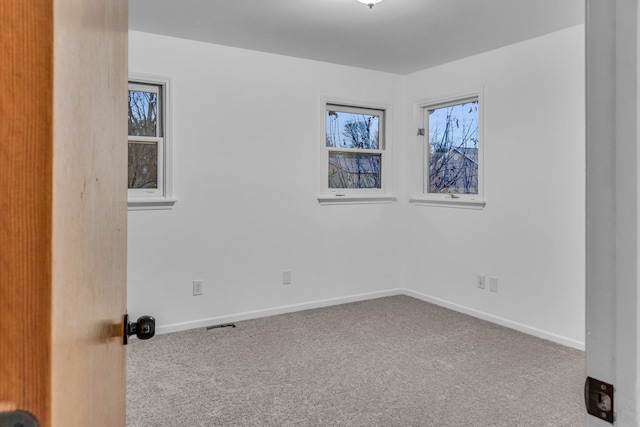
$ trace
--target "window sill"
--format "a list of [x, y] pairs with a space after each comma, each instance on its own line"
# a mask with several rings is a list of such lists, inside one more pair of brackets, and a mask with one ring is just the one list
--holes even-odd
[[373, 194], [349, 195], [339, 196], [334, 194], [318, 195], [318, 202], [322, 205], [354, 204], [375, 204], [390, 203], [398, 200], [396, 197], [391, 195]]
[[129, 199], [128, 204], [128, 211], [147, 210], [167, 210], [172, 209], [177, 200], [173, 199], [159, 198], [147, 198]]
[[453, 198], [417, 196], [414, 196], [409, 199], [410, 203], [423, 206], [431, 206], [455, 208], [468, 209], [483, 209], [486, 204], [486, 200], [476, 200], [460, 198]]

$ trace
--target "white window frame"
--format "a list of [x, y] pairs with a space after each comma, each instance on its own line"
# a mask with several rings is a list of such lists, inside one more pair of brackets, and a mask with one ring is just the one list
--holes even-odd
[[[484, 176], [484, 155], [486, 148], [486, 143], [483, 133], [484, 109], [483, 88], [475, 90], [422, 100], [414, 103], [414, 112], [418, 129], [422, 132], [417, 132], [417, 140], [421, 156], [416, 156], [420, 162], [417, 166], [416, 191], [409, 201], [416, 205], [424, 205], [471, 209], [482, 209], [486, 206]], [[427, 188], [429, 172], [428, 168], [430, 151], [428, 123], [426, 119], [426, 111], [478, 100], [478, 194], [449, 194], [429, 193]]]
[[[324, 205], [339, 204], [389, 203], [398, 199], [388, 191], [391, 187], [392, 163], [392, 110], [389, 105], [376, 103], [350, 100], [333, 97], [321, 97], [321, 103], [320, 140], [321, 144], [320, 167], [320, 185], [318, 199], [319, 203]], [[370, 111], [382, 111], [379, 124], [380, 138], [379, 149], [364, 149], [335, 148], [326, 146], [326, 110], [332, 106], [341, 111], [363, 113]], [[381, 155], [380, 180], [380, 188], [362, 188], [358, 189], [344, 188], [329, 188], [328, 164], [330, 151], [368, 153]]]
[[172, 92], [172, 77], [135, 73], [129, 73], [129, 80], [128, 89], [140, 84], [139, 89], [149, 90], [149, 86], [158, 87], [162, 94], [158, 97], [161, 101], [158, 107], [158, 122], [163, 131], [156, 137], [150, 137], [128, 136], [128, 141], [145, 141], [157, 143], [158, 161], [158, 189], [128, 189], [128, 210], [144, 210], [171, 209], [177, 201], [173, 197], [172, 150]]

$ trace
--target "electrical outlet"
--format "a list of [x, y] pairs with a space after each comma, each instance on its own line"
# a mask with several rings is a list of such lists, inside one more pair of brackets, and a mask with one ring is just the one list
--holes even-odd
[[484, 275], [478, 274], [477, 277], [477, 287], [481, 289], [485, 289], [486, 276]]
[[193, 296], [198, 296], [203, 295], [203, 280], [194, 280], [193, 283]]
[[498, 292], [498, 279], [495, 277], [490, 277], [489, 280], [489, 290], [492, 292]]
[[291, 270], [284, 270], [283, 273], [283, 285], [288, 285], [292, 283], [291, 280]]

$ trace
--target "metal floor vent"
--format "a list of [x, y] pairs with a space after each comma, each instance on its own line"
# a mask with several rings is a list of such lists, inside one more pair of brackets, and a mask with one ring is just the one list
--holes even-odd
[[206, 328], [206, 330], [210, 330], [214, 329], [232, 327], [230, 328], [234, 328], [237, 326], [233, 323], [225, 323], [227, 324], [223, 324], [211, 326]]

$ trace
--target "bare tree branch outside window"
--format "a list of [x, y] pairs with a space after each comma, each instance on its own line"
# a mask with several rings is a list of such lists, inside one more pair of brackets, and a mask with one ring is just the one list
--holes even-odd
[[[158, 188], [158, 146], [157, 142], [137, 141], [133, 138], [129, 138], [128, 149], [128, 188], [132, 189], [139, 188]], [[130, 137], [158, 137], [160, 132], [158, 124], [158, 93], [134, 90], [128, 90], [128, 133]]]
[[428, 193], [468, 194], [478, 194], [478, 100], [440, 108], [428, 109], [429, 144], [428, 175]]
[[[337, 149], [330, 149], [328, 159], [328, 188], [381, 188], [381, 154], [374, 152], [367, 152], [367, 150], [380, 150], [379, 136], [381, 115], [362, 114], [328, 109], [326, 113], [326, 146]], [[350, 151], [340, 151], [341, 147]]]

